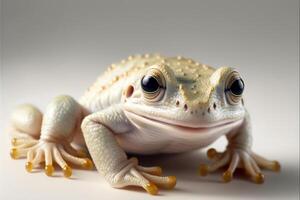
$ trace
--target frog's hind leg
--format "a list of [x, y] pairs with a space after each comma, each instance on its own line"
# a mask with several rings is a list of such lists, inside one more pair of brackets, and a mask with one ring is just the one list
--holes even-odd
[[[55, 170], [54, 164], [57, 164], [62, 170], [65, 177], [70, 177], [72, 174], [72, 170], [70, 164], [77, 164], [83, 167], [90, 168], [94, 167], [92, 161], [87, 158], [80, 157], [78, 150], [72, 148], [71, 143], [73, 142], [75, 134], [80, 132], [80, 126], [83, 115], [83, 108], [73, 97], [66, 95], [61, 95], [54, 98], [48, 105], [44, 113], [40, 131], [41, 133], [38, 143], [21, 153], [23, 154], [27, 151], [27, 157], [26, 170], [30, 172], [41, 164], [44, 164], [45, 174], [51, 177]], [[64, 155], [68, 155], [78, 162], [73, 162]], [[64, 153], [68, 151], [68, 154]]]
[[10, 154], [13, 159], [21, 158], [26, 156], [29, 149], [37, 144], [40, 136], [42, 120], [43, 116], [41, 112], [37, 108], [32, 105], [28, 104], [24, 104], [17, 107], [17, 108], [13, 113], [11, 118], [12, 122], [11, 128], [9, 129], [9, 133], [11, 137], [11, 141], [12, 147]]

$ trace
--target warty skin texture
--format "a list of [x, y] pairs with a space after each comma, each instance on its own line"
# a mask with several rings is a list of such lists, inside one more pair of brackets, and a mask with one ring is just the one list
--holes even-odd
[[[210, 165], [201, 164], [199, 170], [201, 176], [225, 166], [229, 166], [223, 175], [224, 181], [229, 182], [237, 167], [244, 168], [251, 180], [257, 183], [262, 183], [264, 179], [260, 169], [261, 167], [277, 171], [281, 168], [277, 161], [270, 161], [254, 153], [251, 149], [251, 128], [249, 115], [244, 106], [242, 95], [244, 84], [240, 75], [236, 70], [230, 67], [221, 67], [217, 69], [180, 56], [176, 57], [167, 57], [156, 54], [134, 55], [118, 63], [111, 65], [105, 73], [99, 77], [78, 101], [67, 95], [58, 96], [49, 104], [44, 115], [32, 105], [24, 105], [17, 108], [12, 117], [12, 124], [10, 132], [13, 138], [11, 154], [13, 158], [27, 157], [26, 168], [28, 172], [45, 160], [45, 173], [50, 177], [54, 170], [53, 166], [55, 162], [62, 168], [65, 176], [69, 177], [73, 173], [68, 163], [82, 166], [86, 168], [91, 168], [93, 162], [101, 175], [114, 187], [119, 188], [131, 185], [142, 187], [150, 194], [158, 194], [157, 186], [171, 189], [176, 185], [176, 178], [172, 176], [161, 176], [161, 167], [144, 167], [139, 165], [136, 158], [127, 158], [126, 152], [140, 154], [173, 153], [184, 152], [205, 147], [224, 135], [228, 140], [228, 145], [225, 151], [221, 153], [210, 148], [207, 155], [214, 160]], [[74, 144], [85, 146], [90, 154], [92, 161], [83, 153], [74, 148]]]

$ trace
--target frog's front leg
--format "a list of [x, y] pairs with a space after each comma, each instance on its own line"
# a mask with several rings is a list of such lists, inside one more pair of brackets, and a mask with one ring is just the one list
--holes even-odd
[[[55, 162], [62, 168], [65, 176], [68, 177], [72, 175], [72, 170], [67, 163], [68, 162], [88, 168], [92, 168], [92, 162], [87, 158], [83, 158], [79, 157], [79, 153], [71, 146], [74, 134], [80, 127], [80, 123], [83, 117], [82, 114], [82, 108], [72, 97], [63, 95], [55, 98], [48, 106], [41, 122], [39, 125], [42, 127], [38, 128], [42, 134], [39, 139], [26, 140], [26, 142], [22, 144], [18, 144], [21, 140], [22, 137], [19, 137], [14, 145], [11, 153], [13, 158], [18, 158], [27, 157], [26, 169], [30, 172], [34, 167], [43, 162], [45, 162], [45, 171], [46, 175], [51, 176], [54, 170], [53, 166]], [[30, 130], [25, 131], [24, 127], [26, 123], [22, 124], [21, 122], [18, 123], [14, 123], [17, 129], [23, 126], [23, 128], [26, 133], [30, 132]], [[27, 109], [26, 113], [30, 113], [23, 116], [25, 120], [27, 115], [28, 116], [32, 115], [32, 111]]]
[[132, 127], [122, 110], [120, 105], [114, 105], [114, 106], [90, 115], [85, 118], [82, 123], [82, 129], [87, 146], [93, 160], [97, 169], [112, 186], [116, 188], [119, 188], [132, 185], [143, 187], [149, 194], [156, 194], [158, 191], [156, 185], [172, 189], [176, 183], [176, 178], [173, 176], [165, 177], [159, 176], [162, 170], [158, 167], [143, 167], [139, 165], [136, 158], [127, 159], [127, 155], [117, 142], [114, 134], [129, 134], [130, 130]]
[[207, 150], [207, 156], [214, 161], [208, 165], [202, 164], [199, 169], [200, 175], [205, 176], [208, 172], [212, 172], [224, 166], [228, 165], [228, 169], [223, 173], [223, 181], [228, 182], [232, 180], [233, 173], [235, 172], [236, 168], [244, 168], [246, 173], [250, 176], [251, 180], [257, 183], [264, 183], [264, 176], [259, 168], [264, 168], [276, 171], [280, 171], [280, 166], [279, 162], [275, 161], [271, 161], [260, 156], [255, 153], [251, 150], [252, 142], [249, 114], [247, 112], [244, 121], [240, 128], [238, 130], [227, 135], [228, 145], [225, 152], [217, 152], [214, 148]]

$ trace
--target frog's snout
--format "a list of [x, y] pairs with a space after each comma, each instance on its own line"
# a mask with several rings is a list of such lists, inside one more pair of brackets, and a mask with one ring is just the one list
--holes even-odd
[[220, 106], [217, 102], [211, 102], [213, 103], [208, 102], [204, 103], [190, 104], [184, 102], [180, 102], [178, 99], [175, 104], [176, 106], [176, 107], [180, 108], [181, 106], [182, 110], [182, 111], [187, 112], [191, 115], [197, 115], [202, 116], [214, 114], [214, 112], [216, 112]]

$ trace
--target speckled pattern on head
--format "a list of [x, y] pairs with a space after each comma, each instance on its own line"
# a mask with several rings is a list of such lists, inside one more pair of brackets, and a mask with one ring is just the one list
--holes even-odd
[[[171, 57], [167, 57], [159, 54], [150, 54], [138, 55], [139, 54], [130, 56], [126, 59], [124, 59], [117, 63], [111, 64], [103, 74], [99, 76], [93, 85], [88, 88], [81, 100], [81, 102], [85, 102], [86, 99], [93, 98], [97, 92], [101, 93], [110, 92], [112, 87], [120, 84], [117, 83], [124, 83], [128, 79], [149, 67], [155, 65], [165, 65], [171, 68], [175, 74], [177, 81], [181, 83], [178, 86], [181, 92], [182, 96], [186, 98], [187, 101], [197, 103], [207, 102], [211, 91], [213, 87], [209, 81], [209, 77], [215, 72], [215, 68], [205, 64], [196, 61], [190, 58], [186, 58], [182, 56]], [[117, 91], [121, 87], [116, 87]]]

